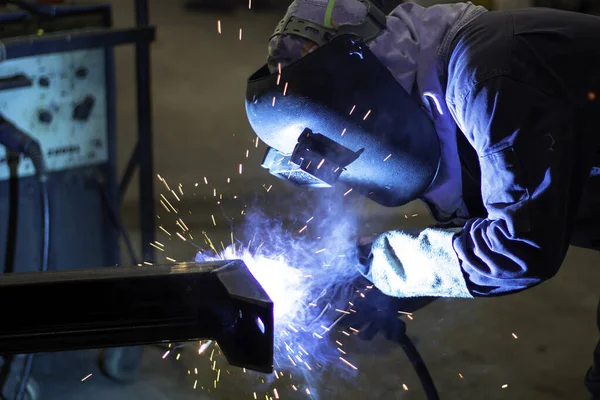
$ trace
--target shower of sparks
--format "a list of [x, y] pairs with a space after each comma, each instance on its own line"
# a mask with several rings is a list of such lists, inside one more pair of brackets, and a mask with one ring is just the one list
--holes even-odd
[[241, 42], [242, 38], [242, 33], [243, 31], [241, 27], [239, 30], [239, 39]]
[[242, 164], [239, 164], [239, 168], [238, 171], [239, 169], [239, 173], [241, 176], [243, 169], [243, 168]]
[[215, 218], [213, 214], [211, 214], [211, 216], [214, 226], [216, 226], [216, 222]]
[[345, 191], [344, 196], [348, 195], [351, 191], [352, 192], [353, 189], [352, 188], [350, 189], [346, 192]]
[[392, 155], [391, 152], [384, 160], [385, 163]]
[[512, 333], [512, 336], [516, 339], [518, 339], [518, 336], [514, 333]]
[[161, 226], [159, 226], [159, 230], [160, 229], [164, 232], [169, 236], [171, 236], [171, 232], [170, 234], [166, 229]]
[[351, 368], [355, 370], [358, 370], [358, 368], [346, 360], [342, 357], [339, 357], [339, 359]]
[[221, 34], [222, 32], [221, 26], [221, 22], [219, 19], [217, 25], [218, 31], [218, 33]]
[[344, 128], [341, 134], [342, 138], [343, 137], [347, 130], [347, 128]]
[[352, 115], [356, 108], [356, 105], [354, 105], [351, 110], [349, 114], [350, 115]]
[[406, 391], [408, 391], [408, 386], [406, 384], [402, 384], [403, 389]]
[[81, 383], [82, 382], [86, 380], [92, 376], [93, 374], [90, 373], [90, 374], [81, 379]]
[[164, 359], [170, 354], [170, 350], [167, 350], [162, 357], [162, 359]]
[[283, 96], [285, 97], [287, 93], [289, 82], [286, 82], [284, 87]]
[[503, 386], [502, 384], [502, 389], [504, 389], [508, 387], [508, 384], [504, 384]]
[[458, 374], [461, 379], [464, 379], [463, 375], [460, 373]]

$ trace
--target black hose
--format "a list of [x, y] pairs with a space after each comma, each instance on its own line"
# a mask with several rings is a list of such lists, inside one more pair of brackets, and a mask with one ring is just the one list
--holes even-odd
[[397, 339], [397, 343], [401, 346], [410, 362], [419, 379], [428, 400], [439, 400], [439, 396], [434, 382], [423, 359], [411, 340], [407, 335], [404, 335]]
[[[34, 165], [39, 184], [40, 190], [42, 210], [42, 250], [40, 271], [44, 272], [48, 271], [49, 267], [50, 237], [50, 217], [49, 194], [47, 183], [47, 175], [41, 147], [37, 144], [29, 147], [27, 155], [30, 157]], [[25, 395], [28, 382], [31, 374], [33, 362], [33, 353], [26, 356], [22, 377], [17, 392], [15, 396], [15, 400], [22, 400]]]

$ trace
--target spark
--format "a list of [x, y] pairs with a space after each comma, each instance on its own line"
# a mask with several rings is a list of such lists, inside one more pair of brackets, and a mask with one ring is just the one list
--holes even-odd
[[354, 105], [351, 110], [349, 114], [350, 115], [352, 115], [355, 109], [356, 109], [356, 105]]
[[341, 352], [342, 354], [346, 355], [347, 353], [343, 350], [341, 348], [337, 348], [337, 350]]
[[416, 217], [420, 214], [412, 214], [411, 217]]
[[144, 261], [143, 264], [151, 266], [154, 265], [152, 263]]
[[162, 357], [162, 359], [164, 359], [169, 355], [170, 351], [171, 350], [167, 350]]
[[194, 368], [194, 371], [197, 376], [198, 373], [198, 369], [196, 368]]
[[82, 382], [86, 380], [92, 376], [93, 374], [90, 373], [90, 374], [81, 379], [81, 383]]
[[217, 196], [217, 192], [216, 189], [217, 188], [213, 189], [213, 194], [215, 198]]
[[335, 309], [336, 312], [342, 313], [348, 315], [350, 314], [350, 312], [343, 310], [339, 309]]
[[273, 391], [276, 399], [279, 399], [279, 396], [276, 388], [274, 388]]
[[356, 334], [360, 333], [358, 332], [360, 331], [352, 327], [350, 327], [348, 328]]
[[217, 373], [217, 376], [216, 381], [218, 382], [220, 378], [220, 373], [221, 369], [219, 369]]
[[296, 386], [292, 384], [291, 386], [293, 389], [293, 390], [297, 391], [298, 390]]
[[272, 107], [274, 107], [276, 102], [276, 96], [274, 96], [272, 102]]
[[322, 159], [320, 163], [318, 164], [317, 169], [317, 170], [321, 168], [325, 161], [325, 159]]
[[347, 130], [347, 128], [344, 128], [341, 134], [342, 138], [343, 137]]
[[296, 333], [300, 332], [290, 324], [288, 324], [288, 327], [291, 329]]
[[327, 250], [328, 249], [324, 248], [323, 249], [316, 251], [315, 254], [318, 254]]
[[217, 383], [216, 379], [215, 381], [214, 379], [214, 387], [216, 390]]
[[164, 244], [161, 243], [155, 240], [155, 243], [160, 246], [163, 247], [164, 247]]
[[258, 148], [259, 144], [259, 137], [257, 136], [256, 138], [255, 147]]
[[166, 211], [170, 213], [170, 211], [168, 207], [166, 205], [161, 199], [160, 201], [161, 205], [165, 208]]
[[339, 357], [340, 360], [350, 367], [355, 370], [358, 370], [358, 368], [353, 365], [342, 357]]
[[289, 83], [290, 82], [286, 82], [284, 88], [283, 94], [284, 98], [286, 96]]
[[352, 192], [353, 189], [352, 188], [350, 189], [346, 192], [345, 191], [344, 196], [348, 195], [351, 191]]
[[157, 178], [160, 179], [158, 180], [162, 182], [163, 180], [163, 179], [160, 174], [157, 174]]
[[314, 218], [314, 216], [312, 217], [306, 221], [307, 224], [311, 222]]
[[588, 98], [590, 101], [594, 101], [596, 98], [596, 93], [594, 92], [589, 92], [588, 94]]
[[410, 320], [414, 320], [415, 319], [411, 316], [413, 315], [408, 314], [407, 316]]
[[212, 366], [212, 370], [214, 371], [216, 367], [216, 360], [214, 360]]
[[301, 229], [300, 228], [299, 233], [301, 233], [307, 229], [307, 225], [305, 226]]
[[197, 387], [197, 382], [199, 381], [195, 380], [193, 388], [194, 389], [198, 388]]
[[166, 257], [166, 259], [172, 262], [176, 262], [176, 260], [169, 257]]
[[282, 73], [282, 68], [281, 63], [278, 63], [278, 72], [280, 76]]
[[463, 375], [460, 373], [458, 374], [461, 379], [464, 379]]
[[277, 78], [277, 82], [276, 83], [278, 87], [280, 84], [281, 78], [281, 74], [278, 74]]
[[180, 184], [178, 188], [180, 193], [182, 196], [184, 195], [182, 187], [182, 184]]
[[405, 391], [408, 391], [408, 386], [405, 384], [402, 385], [402, 386]]
[[230, 178], [227, 178], [227, 183], [230, 183]]
[[341, 347], [343, 347], [343, 344], [339, 341], [336, 340], [336, 344], [337, 344]]
[[150, 245], [159, 250], [164, 252], [164, 249], [160, 247], [155, 245], [154, 243], [150, 243]]
[[162, 181], [165, 186], [167, 189], [168, 190], [170, 191], [171, 190], [166, 180], [167, 179], [163, 179]]
[[181, 355], [181, 353], [178, 353], [176, 357], [176, 360], [179, 360]]
[[221, 26], [221, 22], [222, 21], [218, 20], [218, 33], [221, 34], [222, 32]]
[[207, 184], [208, 186], [208, 182], [207, 177], [204, 177], [204, 181], [206, 185]]
[[172, 236], [171, 235], [166, 229], [161, 226], [158, 227], [165, 232], [168, 236]]
[[364, 115], [363, 121], [366, 120], [371, 113], [371, 110], [368, 110], [368, 111], [365, 116]]
[[239, 164], [239, 173], [241, 176], [243, 169], [243, 168], [242, 164]]
[[351, 335], [345, 331], [341, 331], [344, 335], [349, 336]]
[[194, 186], [196, 187], [200, 184], [197, 183], [196, 182]]
[[188, 241], [178, 232], [176, 232], [176, 235], [183, 241]]
[[307, 362], [304, 362], [305, 365], [309, 371], [312, 371], [312, 369]]
[[212, 340], [208, 340], [208, 341], [204, 343], [200, 342], [202, 344], [200, 344], [198, 353], [199, 355], [203, 353], [212, 343]]
[[242, 38], [242, 31], [243, 31], [241, 27], [239, 30], [239, 39], [241, 42]]
[[385, 163], [392, 155], [391, 152], [384, 160]]
[[255, 391], [254, 394], [254, 399], [257, 399], [257, 396]]
[[308, 396], [309, 395], [311, 394], [311, 393], [309, 389], [310, 388], [306, 388], [305, 390]]
[[502, 389], [504, 389], [508, 387], [508, 384], [504, 384], [503, 386], [502, 384]]
[[518, 339], [518, 336], [514, 333], [512, 333], [512, 336], [516, 339]]
[[248, 8], [251, 9], [252, 7], [252, 0], [249, 0], [249, 3]]
[[249, 151], [247, 148], [246, 153], [246, 158], [250, 157], [249, 156]]
[[399, 311], [398, 312], [399, 314], [410, 315], [411, 315], [413, 314], [409, 312]]
[[216, 226], [216, 222], [215, 218], [213, 214], [211, 214], [211, 216], [214, 226]]
[[320, 335], [314, 332], [313, 331], [313, 335], [318, 338], [321, 339], [322, 339], [324, 338]]

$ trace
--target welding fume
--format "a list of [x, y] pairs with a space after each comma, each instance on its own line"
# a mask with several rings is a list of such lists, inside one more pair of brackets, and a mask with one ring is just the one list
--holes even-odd
[[[400, 5], [386, 16], [367, 0], [294, 0], [270, 39], [267, 63], [248, 79], [246, 105], [249, 122], [258, 136], [269, 146], [263, 165], [274, 175], [298, 186], [328, 188], [340, 185], [383, 206], [396, 207], [418, 199], [426, 204], [438, 224], [417, 233], [399, 230], [382, 233], [369, 243], [356, 244], [360, 257], [356, 268], [384, 295], [396, 298], [431, 297], [477, 298], [505, 295], [526, 290], [552, 278], [560, 268], [570, 244], [598, 250], [600, 221], [597, 209], [600, 177], [594, 173], [599, 165], [600, 87], [600, 18], [550, 9], [530, 9], [496, 12], [468, 3], [423, 7], [410, 3]], [[594, 398], [600, 398], [600, 343], [585, 381]]]

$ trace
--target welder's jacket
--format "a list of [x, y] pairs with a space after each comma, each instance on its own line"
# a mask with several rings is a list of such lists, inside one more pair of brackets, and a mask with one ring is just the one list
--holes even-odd
[[[582, 201], [596, 157], [600, 136], [600, 20], [591, 16], [541, 9], [488, 13], [472, 6], [455, 18], [437, 42], [424, 47], [435, 48], [435, 70], [417, 67], [412, 92], [417, 91], [435, 122], [442, 144], [443, 172], [423, 198], [438, 221], [455, 224], [455, 229], [426, 229], [417, 236], [396, 230], [383, 234], [373, 243], [371, 280], [385, 293], [397, 296], [444, 296], [463, 297], [496, 295], [519, 291], [537, 284], [553, 276], [562, 264], [572, 238]], [[402, 20], [400, 36], [407, 35], [418, 42], [425, 31], [419, 25], [428, 11], [413, 4], [399, 7], [390, 17]], [[454, 6], [437, 6], [439, 15], [456, 13]], [[371, 49], [394, 72], [378, 48], [385, 43], [375, 43]]]

